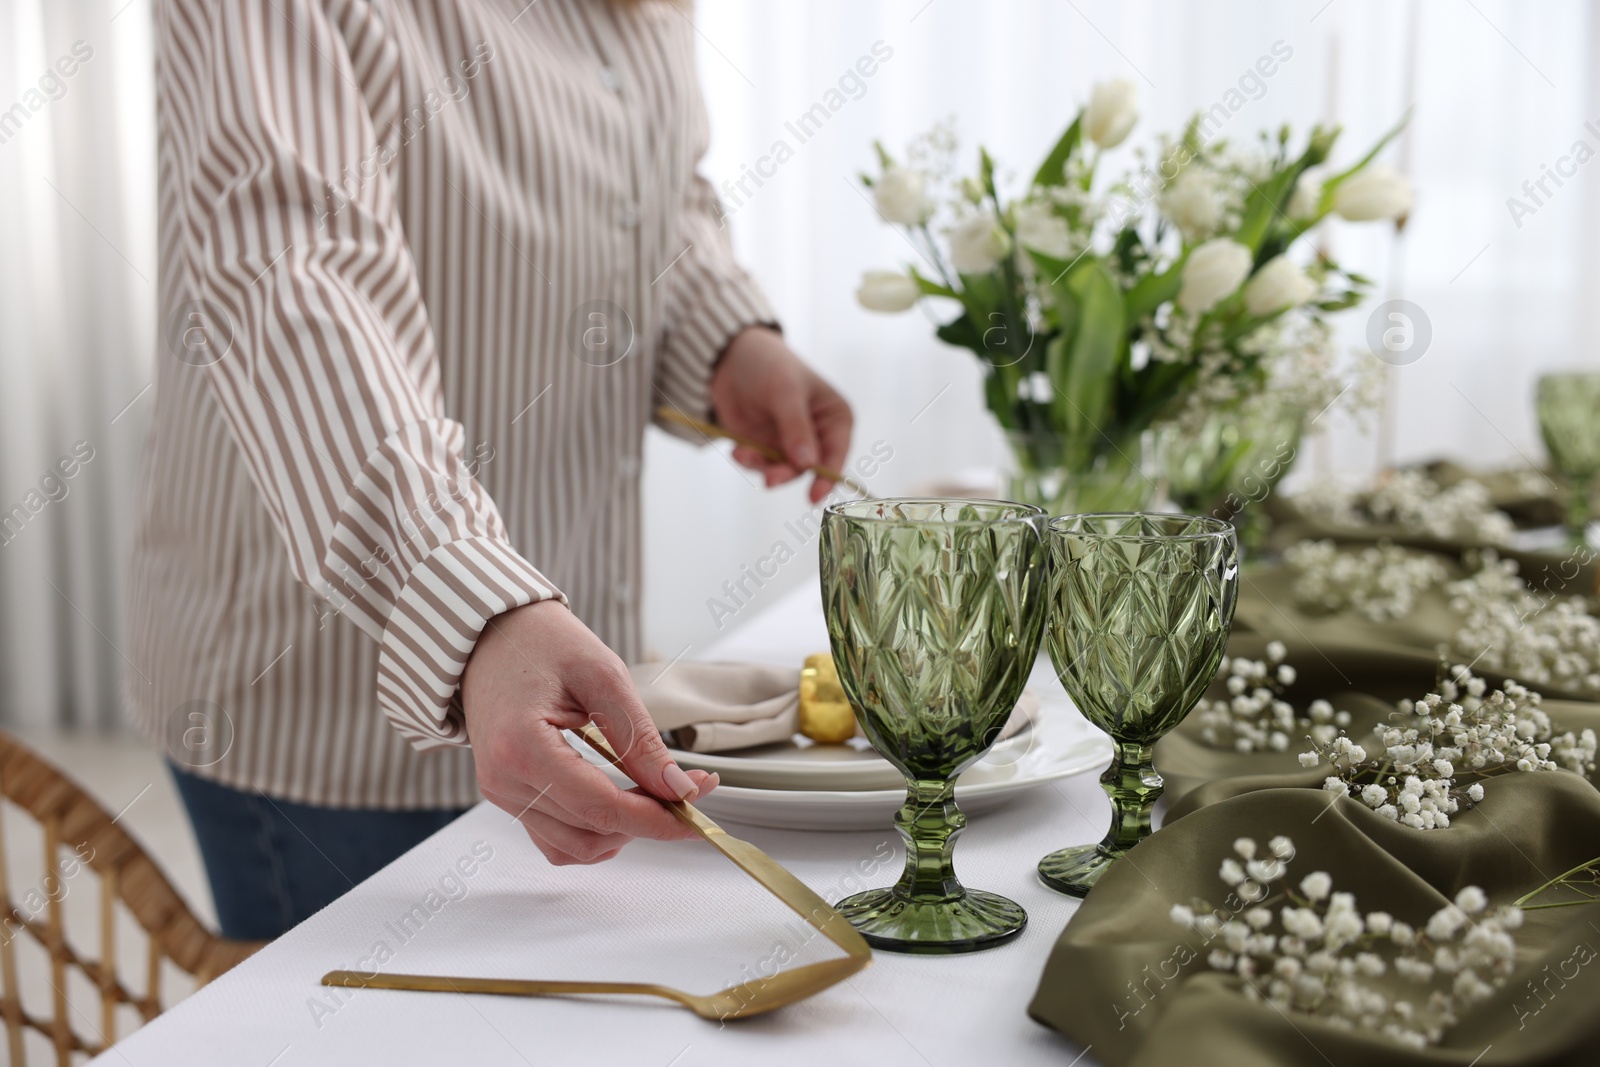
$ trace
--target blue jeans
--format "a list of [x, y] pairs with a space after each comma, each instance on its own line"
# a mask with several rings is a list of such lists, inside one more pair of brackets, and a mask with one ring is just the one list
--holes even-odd
[[224, 936], [244, 940], [275, 939], [462, 814], [462, 810], [387, 810], [326, 808], [273, 799], [257, 791], [245, 792], [195, 776], [168, 762], [197, 838]]

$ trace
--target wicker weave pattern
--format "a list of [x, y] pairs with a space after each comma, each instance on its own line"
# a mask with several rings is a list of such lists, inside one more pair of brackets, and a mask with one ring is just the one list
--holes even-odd
[[[24, 1032], [29, 1027], [46, 1035], [54, 1045], [57, 1065], [69, 1065], [75, 1052], [97, 1054], [116, 1040], [116, 1005], [131, 1004], [147, 1022], [161, 1012], [161, 962], [165, 958], [203, 984], [252, 954], [264, 943], [231, 941], [212, 933], [195, 916], [145, 851], [113, 821], [113, 816], [59, 770], [15, 738], [0, 731], [0, 794], [40, 823], [44, 836], [46, 881], [44, 918], [14, 899], [7, 864], [3, 818], [0, 822], [0, 1014], [5, 1021], [10, 1064], [24, 1065]], [[86, 958], [66, 942], [61, 894], [51, 880], [69, 877], [78, 862], [94, 871], [100, 878], [100, 960]], [[49, 1018], [40, 1018], [23, 1010], [19, 980], [16, 938], [37, 939], [48, 955], [54, 1004]], [[150, 939], [144, 996], [132, 994], [119, 977], [116, 955], [115, 905], [119, 900]], [[72, 1026], [72, 1018], [93, 1019], [95, 1013], [67, 1004], [68, 974], [73, 967], [81, 971], [100, 994], [100, 1027], [93, 1040], [85, 1039]]]

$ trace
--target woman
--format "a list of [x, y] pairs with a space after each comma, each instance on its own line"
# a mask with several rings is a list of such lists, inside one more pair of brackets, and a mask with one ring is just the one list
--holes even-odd
[[[551, 863], [605, 860], [632, 838], [687, 835], [655, 798], [695, 797], [716, 781], [671, 762], [622, 665], [639, 655], [639, 469], [643, 429], [659, 404], [708, 418], [782, 449], [783, 463], [738, 451], [773, 486], [846, 457], [851, 425], [848, 405], [785, 346], [761, 292], [732, 259], [711, 188], [694, 173], [707, 139], [688, 13], [669, 3], [574, 0], [165, 0], [157, 6], [162, 305], [167, 333], [133, 567], [130, 702], [136, 722], [165, 745], [199, 840], [226, 936], [275, 937], [485, 795], [516, 817]], [[592, 720], [608, 734], [641, 789], [621, 792], [562, 742], [559, 730]]]

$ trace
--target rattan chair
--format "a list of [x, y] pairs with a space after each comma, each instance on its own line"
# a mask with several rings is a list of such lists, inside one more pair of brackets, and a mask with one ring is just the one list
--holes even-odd
[[[45, 1035], [54, 1046], [57, 1065], [70, 1065], [75, 1053], [97, 1054], [116, 1040], [116, 1006], [130, 1004], [146, 1022], [160, 1014], [163, 959], [203, 984], [249, 956], [264, 943], [223, 939], [199, 921], [149, 856], [98, 803], [58, 769], [15, 738], [0, 731], [0, 795], [37, 821], [43, 830], [45, 881], [15, 899], [7, 865], [5, 827], [0, 813], [0, 1014], [4, 1017], [11, 1064], [21, 1067], [25, 1062], [24, 1033], [29, 1027]], [[64, 927], [65, 878], [77, 875], [76, 863], [97, 874], [100, 884], [99, 960], [69, 942]], [[54, 1011], [46, 1018], [25, 1011], [19, 982], [18, 937], [34, 938], [46, 950]], [[117, 906], [118, 901], [149, 939], [142, 996], [132, 993], [119, 975], [117, 955]], [[72, 1025], [70, 1014], [92, 1021], [95, 1013], [68, 1002], [69, 977], [75, 967], [98, 992], [100, 1025], [92, 1040], [83, 1039]]]

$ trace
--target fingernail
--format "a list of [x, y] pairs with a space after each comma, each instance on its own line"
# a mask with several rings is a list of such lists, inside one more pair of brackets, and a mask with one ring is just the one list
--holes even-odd
[[679, 798], [686, 800], [691, 798], [697, 794], [697, 789], [693, 782], [683, 770], [675, 764], [669, 764], [663, 774], [664, 781], [668, 789]]
[[801, 445], [795, 449], [790, 458], [799, 466], [804, 467], [811, 467], [818, 462], [815, 448], [809, 445]]

